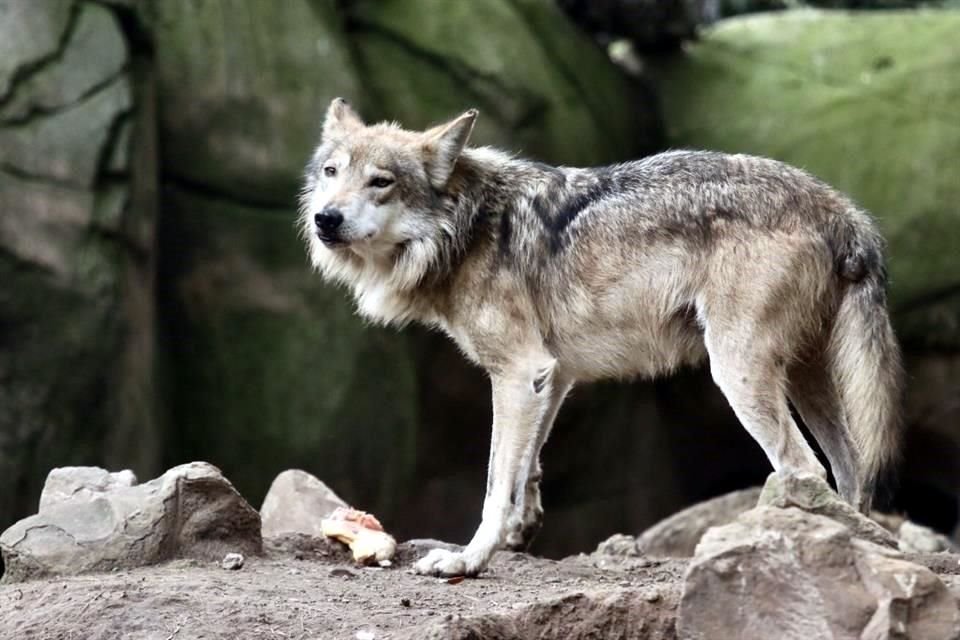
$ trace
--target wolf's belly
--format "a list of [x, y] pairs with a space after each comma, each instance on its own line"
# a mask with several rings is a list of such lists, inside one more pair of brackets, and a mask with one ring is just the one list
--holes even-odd
[[608, 325], [602, 322], [591, 323], [575, 331], [567, 331], [558, 336], [551, 348], [563, 371], [580, 381], [587, 381], [611, 378], [652, 377], [670, 372], [684, 365], [693, 365], [707, 357], [702, 335], [695, 325], [683, 318], [673, 318], [664, 322], [650, 325]]

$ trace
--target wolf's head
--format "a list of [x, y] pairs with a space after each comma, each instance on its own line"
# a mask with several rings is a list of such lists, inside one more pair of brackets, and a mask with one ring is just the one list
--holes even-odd
[[438, 209], [437, 200], [445, 189], [472, 130], [478, 112], [471, 110], [449, 122], [423, 132], [406, 131], [394, 124], [366, 125], [346, 101], [338, 97], [329, 105], [323, 126], [322, 139], [307, 168], [306, 181], [301, 200], [301, 228], [308, 241], [312, 263], [329, 275], [344, 280], [354, 279], [345, 270], [349, 263], [364, 262], [393, 268], [401, 254], [419, 255], [421, 263], [451, 223]]

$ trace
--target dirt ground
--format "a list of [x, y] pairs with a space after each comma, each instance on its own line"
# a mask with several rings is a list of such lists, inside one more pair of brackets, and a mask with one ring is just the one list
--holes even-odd
[[494, 638], [675, 637], [674, 622], [685, 562], [678, 560], [608, 559], [585, 555], [556, 562], [512, 553], [498, 553], [489, 571], [480, 578], [453, 583], [412, 574], [410, 564], [431, 545], [426, 542], [402, 544], [393, 568], [357, 568], [339, 548], [298, 540], [273, 542], [263, 557], [248, 558], [241, 570], [227, 571], [214, 562], [178, 560], [158, 566], [106, 574], [48, 579], [0, 586], [0, 640], [204, 640], [287, 639]]

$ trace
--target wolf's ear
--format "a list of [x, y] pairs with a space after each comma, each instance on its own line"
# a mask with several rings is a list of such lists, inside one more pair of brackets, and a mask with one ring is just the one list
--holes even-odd
[[448, 123], [433, 128], [425, 132], [424, 152], [427, 172], [432, 185], [436, 188], [441, 188], [446, 185], [458, 159], [471, 134], [478, 113], [477, 109], [471, 109]]
[[365, 126], [362, 120], [345, 99], [338, 97], [333, 100], [327, 110], [323, 126], [322, 139], [326, 141], [346, 136]]

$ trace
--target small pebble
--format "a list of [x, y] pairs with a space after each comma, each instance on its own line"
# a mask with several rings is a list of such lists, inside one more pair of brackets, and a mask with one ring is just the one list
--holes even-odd
[[400, 605], [407, 608], [411, 607], [411, 600], [408, 598], [402, 598], [400, 601]]
[[238, 570], [242, 568], [244, 564], [244, 556], [239, 553], [228, 553], [223, 559], [221, 563], [221, 568], [228, 570]]
[[345, 568], [334, 568], [330, 570], [330, 575], [335, 577], [339, 577], [350, 578], [356, 577], [357, 574], [350, 570]]

